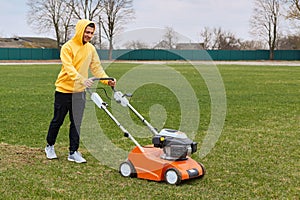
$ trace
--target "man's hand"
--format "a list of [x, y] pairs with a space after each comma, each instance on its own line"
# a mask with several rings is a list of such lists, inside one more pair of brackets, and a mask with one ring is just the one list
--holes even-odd
[[[96, 77], [92, 77], [88, 79], [87, 78], [84, 82], [84, 85], [88, 88], [90, 88], [94, 83], [93, 79]], [[108, 80], [107, 84], [112, 87], [114, 87], [116, 84], [116, 80], [115, 79], [113, 80]]]
[[113, 81], [111, 80], [108, 81], [108, 85], [112, 87], [114, 87], [116, 84], [116, 80], [114, 79]]
[[93, 82], [92, 78], [88, 78], [90, 79], [86, 79], [84, 82], [84, 85], [88, 88], [89, 88], [93, 85], [94, 81]]

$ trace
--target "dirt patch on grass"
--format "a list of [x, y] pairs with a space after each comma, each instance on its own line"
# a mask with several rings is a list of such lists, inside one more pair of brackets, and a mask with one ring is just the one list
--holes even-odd
[[46, 162], [43, 150], [39, 148], [32, 148], [24, 146], [12, 145], [4, 143], [0, 143], [0, 163], [1, 163], [0, 167], [0, 171], [2, 172], [9, 169], [13, 168], [14, 169], [19, 169], [23, 167], [25, 165], [33, 165], [37, 163]]

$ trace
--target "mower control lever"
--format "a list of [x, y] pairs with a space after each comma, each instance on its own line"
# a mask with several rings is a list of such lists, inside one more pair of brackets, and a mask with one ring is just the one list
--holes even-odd
[[128, 93], [122, 95], [124, 96], [121, 97], [132, 97], [134, 95], [130, 94], [126, 94]]

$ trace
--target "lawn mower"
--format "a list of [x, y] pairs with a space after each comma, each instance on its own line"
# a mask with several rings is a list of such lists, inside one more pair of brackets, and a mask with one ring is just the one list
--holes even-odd
[[[117, 91], [112, 87], [114, 94], [114, 100], [124, 107], [128, 107], [149, 129], [153, 134], [151, 145], [141, 146], [135, 139], [120, 123], [111, 113], [107, 108], [107, 105], [97, 93], [87, 89], [91, 96], [92, 101], [101, 109], [103, 109], [122, 131], [125, 137], [128, 137], [136, 146], [129, 152], [127, 160], [126, 160], [120, 164], [119, 169], [120, 174], [125, 177], [135, 177], [155, 181], [165, 181], [169, 184], [175, 185], [179, 184], [182, 180], [186, 180], [196, 178], [202, 178], [205, 174], [205, 169], [203, 165], [190, 157], [194, 153], [197, 151], [197, 143], [188, 138], [186, 134], [177, 130], [165, 128], [158, 132], [129, 102], [128, 98], [130, 95]], [[95, 78], [93, 80], [111, 80], [114, 78]]]

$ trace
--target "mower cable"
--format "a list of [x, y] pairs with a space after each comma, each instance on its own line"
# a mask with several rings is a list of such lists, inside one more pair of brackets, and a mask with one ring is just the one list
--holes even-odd
[[107, 98], [108, 99], [111, 101], [112, 100], [108, 95], [106, 89], [102, 87], [98, 87], [95, 89], [100, 89], [104, 91], [105, 95]]

